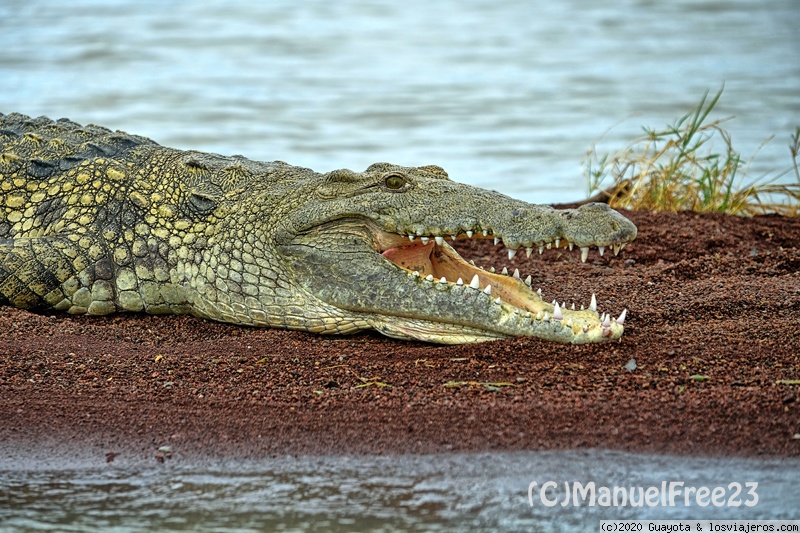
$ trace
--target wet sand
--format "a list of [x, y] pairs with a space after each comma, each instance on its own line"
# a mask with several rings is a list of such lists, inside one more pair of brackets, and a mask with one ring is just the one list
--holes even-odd
[[636, 212], [627, 214], [639, 227], [639, 237], [617, 257], [592, 250], [587, 264], [581, 264], [578, 252], [548, 251], [528, 259], [521, 253], [509, 262], [503, 249], [483, 240], [460, 244], [460, 251], [479, 265], [518, 268], [543, 290], [546, 299], [587, 304], [594, 291], [601, 312], [629, 311], [622, 341], [596, 345], [568, 346], [527, 338], [451, 347], [392, 340], [370, 332], [348, 337], [325, 337], [307, 333], [237, 327], [184, 316], [121, 315], [104, 318], [41, 315], [0, 307], [0, 455], [11, 461], [34, 457], [88, 457], [100, 463], [134, 457], [145, 461], [261, 459], [279, 455], [429, 453], [595, 448], [703, 456], [800, 457], [800, 219], [768, 216], [745, 219], [730, 216]]

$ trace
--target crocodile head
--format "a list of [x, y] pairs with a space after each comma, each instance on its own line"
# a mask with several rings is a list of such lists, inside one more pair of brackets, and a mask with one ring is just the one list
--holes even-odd
[[482, 270], [461, 257], [447, 242], [452, 239], [483, 238], [505, 245], [510, 256], [544, 248], [575, 248], [585, 262], [589, 247], [617, 251], [636, 237], [636, 226], [604, 204], [588, 204], [572, 210], [556, 210], [549, 206], [529, 204], [494, 192], [451, 181], [440, 167], [430, 166], [414, 168], [378, 163], [361, 173], [344, 170], [329, 172], [312, 188], [303, 190], [302, 207], [293, 210], [284, 221], [282, 242], [277, 245], [296, 286], [301, 286], [305, 309], [316, 308], [330, 319], [326, 331], [348, 332], [371, 327], [391, 337], [449, 344], [477, 342], [515, 336], [533, 336], [558, 342], [585, 343], [616, 339], [622, 335], [625, 311], [617, 318], [598, 314], [594, 300], [586, 309], [568, 309], [545, 302], [516, 271], [513, 275]]

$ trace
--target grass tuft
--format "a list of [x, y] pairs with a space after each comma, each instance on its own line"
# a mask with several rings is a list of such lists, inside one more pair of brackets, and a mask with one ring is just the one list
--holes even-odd
[[[723, 94], [721, 88], [712, 98], [707, 91], [696, 108], [673, 124], [661, 130], [644, 129], [645, 135], [633, 141], [617, 153], [600, 156], [592, 146], [584, 161], [584, 171], [594, 198], [606, 199], [611, 207], [636, 210], [717, 212], [747, 216], [770, 213], [777, 213], [789, 216], [800, 216], [800, 171], [797, 166], [800, 153], [800, 126], [792, 135], [789, 147], [792, 158], [793, 168], [771, 177], [766, 175], [745, 183], [750, 162], [745, 163], [740, 154], [733, 148], [730, 135], [721, 125], [731, 117], [709, 121], [709, 115]], [[774, 182], [793, 170], [797, 183], [779, 184]], [[713, 141], [721, 138], [722, 152], [713, 148]]]

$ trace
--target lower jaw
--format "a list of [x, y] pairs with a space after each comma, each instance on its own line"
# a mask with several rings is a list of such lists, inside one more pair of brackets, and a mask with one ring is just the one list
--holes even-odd
[[614, 322], [610, 316], [597, 314], [594, 296], [588, 309], [575, 310], [575, 304], [570, 311], [563, 305], [545, 303], [537, 292], [530, 289], [530, 280], [522, 281], [517, 270], [513, 275], [499, 274], [481, 269], [467, 262], [447, 243], [422, 242], [410, 243], [406, 241], [397, 247], [388, 249], [382, 253], [384, 257], [413, 276], [417, 276], [429, 282], [442, 283], [449, 286], [460, 285], [482, 291], [493, 298], [498, 305], [511, 306], [509, 311], [527, 318], [534, 324], [558, 321], [542, 328], [546, 330], [558, 330], [561, 325], [573, 331], [575, 337], [569, 340], [567, 332], [549, 331], [553, 334], [540, 335], [523, 327], [518, 331], [500, 333], [490, 326], [487, 330], [473, 326], [443, 325], [433, 326], [434, 322], [427, 322], [431, 326], [422, 326], [423, 321], [403, 327], [386, 326], [393, 331], [385, 333], [390, 336], [419, 339], [437, 337], [433, 342], [443, 342], [440, 337], [471, 338], [457, 342], [477, 342], [513, 336], [551, 336], [562, 342], [596, 342], [618, 338], [622, 335], [624, 315]]
[[474, 327], [451, 324], [446, 324], [421, 320], [410, 319], [402, 317], [386, 317], [388, 319], [372, 324], [373, 328], [385, 335], [393, 338], [451, 345], [484, 342], [503, 339], [511, 336]]

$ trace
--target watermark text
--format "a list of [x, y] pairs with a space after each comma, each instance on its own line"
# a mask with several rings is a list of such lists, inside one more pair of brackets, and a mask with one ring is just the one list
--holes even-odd
[[663, 481], [660, 485], [644, 486], [615, 486], [599, 485], [592, 481], [585, 483], [564, 481], [560, 483], [550, 480], [540, 484], [536, 480], [530, 483], [528, 489], [528, 500], [531, 507], [538, 505], [546, 507], [581, 507], [664, 507], [689, 506], [708, 507], [755, 507], [759, 500], [757, 482], [731, 482], [726, 485], [708, 486], [696, 486], [688, 485], [682, 481]]

